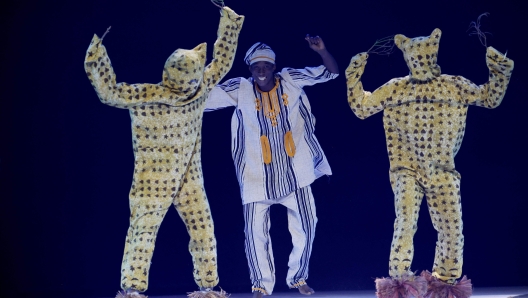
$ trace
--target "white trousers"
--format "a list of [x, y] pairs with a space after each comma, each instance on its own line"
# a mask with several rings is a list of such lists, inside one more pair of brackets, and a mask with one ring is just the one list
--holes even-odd
[[268, 295], [272, 294], [275, 282], [275, 272], [271, 241], [269, 233], [270, 225], [270, 206], [274, 204], [281, 204], [287, 208], [288, 226], [292, 239], [293, 248], [289, 257], [287, 278], [286, 282], [290, 288], [296, 288], [304, 284], [308, 276], [308, 268], [317, 221], [315, 204], [310, 185], [279, 199], [261, 201], [250, 203], [244, 205], [245, 230], [245, 250], [248, 261], [252, 283], [252, 292], [260, 291]]

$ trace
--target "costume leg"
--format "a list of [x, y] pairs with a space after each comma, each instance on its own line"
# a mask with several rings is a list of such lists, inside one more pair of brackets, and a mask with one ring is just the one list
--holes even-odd
[[184, 222], [190, 237], [189, 250], [192, 256], [194, 269], [193, 273], [196, 284], [202, 288], [214, 288], [219, 282], [217, 271], [217, 250], [216, 239], [214, 233], [214, 226], [209, 205], [203, 185], [203, 179], [200, 163], [191, 161], [187, 172], [182, 182], [182, 187], [174, 200], [174, 204], [181, 218]]
[[424, 194], [421, 187], [415, 178], [403, 172], [391, 173], [391, 183], [395, 197], [395, 204], [396, 218], [394, 224], [394, 231], [390, 254], [389, 267], [389, 275], [394, 278], [399, 278], [406, 275], [414, 275], [410, 269], [413, 258], [414, 251], [413, 238], [416, 232], [420, 206]]
[[156, 198], [137, 193], [133, 188], [130, 197], [130, 207], [131, 211], [130, 222], [127, 235], [121, 270], [121, 286], [123, 290], [134, 289], [143, 292], [147, 290], [148, 286], [148, 277], [152, 256], [154, 249], [156, 237], [161, 223], [170, 205], [170, 198]]
[[462, 276], [463, 252], [464, 238], [462, 232], [462, 215], [460, 191], [460, 175], [456, 172], [446, 172], [442, 171], [434, 175], [432, 181], [432, 185], [426, 194], [429, 210], [433, 225], [438, 233], [438, 237], [436, 245], [435, 258], [433, 269], [433, 275], [439, 279], [451, 283]]
[[245, 229], [245, 250], [250, 272], [250, 276], [252, 283], [252, 292], [259, 291], [268, 295], [272, 294], [275, 282], [275, 271], [271, 240], [269, 233], [270, 225], [270, 204], [266, 202], [256, 202], [243, 205], [244, 209]]
[[308, 270], [310, 257], [315, 234], [315, 230], [317, 221], [315, 204], [310, 185], [296, 191], [280, 201], [281, 204], [287, 207], [288, 221], [289, 230], [292, 237], [293, 248], [289, 258], [288, 264], [289, 268], [286, 282], [290, 288], [297, 288], [305, 284], [308, 277]]

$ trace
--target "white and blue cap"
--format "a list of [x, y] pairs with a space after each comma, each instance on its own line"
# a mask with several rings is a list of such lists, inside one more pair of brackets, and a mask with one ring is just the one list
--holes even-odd
[[244, 60], [248, 66], [249, 65], [261, 61], [271, 62], [269, 63], [275, 64], [275, 54], [269, 46], [261, 42], [257, 42], [247, 51]]

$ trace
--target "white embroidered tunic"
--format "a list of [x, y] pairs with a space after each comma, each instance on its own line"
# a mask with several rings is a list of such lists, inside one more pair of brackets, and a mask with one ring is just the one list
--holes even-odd
[[[210, 111], [235, 105], [231, 123], [232, 145], [232, 155], [240, 188], [243, 204], [259, 201], [276, 199], [285, 196], [299, 188], [310, 185], [315, 179], [323, 175], [331, 175], [331, 169], [314, 133], [315, 120], [307, 97], [302, 88], [336, 78], [338, 74], [331, 73], [323, 66], [300, 69], [285, 68], [277, 74], [278, 84], [269, 93], [259, 91], [252, 79], [238, 78], [231, 79], [213, 88], [206, 103], [205, 111]], [[263, 145], [262, 137], [266, 140], [268, 146]]]

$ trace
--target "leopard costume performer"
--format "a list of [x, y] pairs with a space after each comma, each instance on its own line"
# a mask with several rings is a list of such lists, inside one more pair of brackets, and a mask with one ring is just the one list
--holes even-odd
[[194, 269], [193, 273], [196, 284], [204, 291], [209, 291], [218, 284], [216, 252], [216, 240], [209, 206], [204, 189], [201, 165], [201, 130], [203, 109], [209, 92], [226, 74], [231, 68], [244, 18], [227, 7], [223, 7], [212, 62], [205, 66], [207, 44], [203, 43], [191, 50], [178, 49], [167, 59], [163, 72], [163, 81], [157, 84], [138, 84], [116, 83], [116, 77], [102, 40], [95, 34], [87, 51], [85, 62], [86, 73], [98, 96], [104, 104], [129, 110], [132, 123], [132, 132], [135, 166], [129, 198], [131, 213], [121, 270], [121, 288], [126, 291], [121, 296], [147, 291], [148, 286], [148, 275], [158, 229], [169, 207], [173, 204], [184, 222], [190, 235], [189, 250], [192, 256]]
[[[455, 168], [454, 158], [460, 148], [464, 134], [468, 104], [494, 109], [502, 102], [515, 63], [492, 47], [487, 47], [486, 60], [490, 72], [488, 82], [479, 86], [460, 76], [441, 75], [437, 60], [441, 30], [435, 29], [430, 36], [410, 39], [402, 35], [396, 35], [393, 42], [402, 50], [411, 74], [405, 77], [392, 79], [372, 93], [364, 91], [360, 80], [365, 68], [368, 53], [360, 53], [353, 57], [346, 71], [348, 92], [348, 103], [357, 117], [363, 119], [384, 110], [383, 119], [390, 165], [390, 180], [395, 196], [395, 206], [396, 216], [389, 263], [389, 278], [376, 279], [377, 297], [392, 297], [399, 293], [405, 297], [414, 296], [441, 297], [450, 291], [459, 298], [464, 296], [463, 290], [470, 289], [464, 293], [471, 296], [471, 283], [465, 277], [457, 283], [462, 274], [464, 236], [462, 230], [460, 187], [460, 175]], [[438, 236], [432, 273], [424, 271], [421, 276], [414, 276], [411, 267], [414, 252], [413, 237], [416, 231], [420, 204], [425, 195], [429, 212]]]

